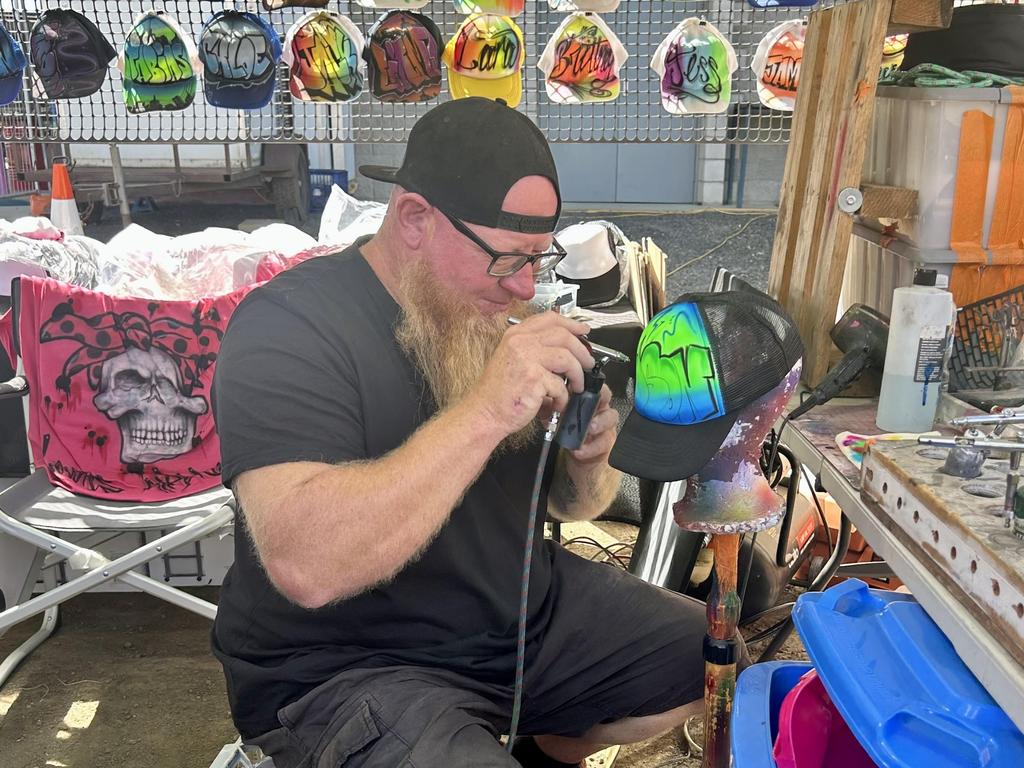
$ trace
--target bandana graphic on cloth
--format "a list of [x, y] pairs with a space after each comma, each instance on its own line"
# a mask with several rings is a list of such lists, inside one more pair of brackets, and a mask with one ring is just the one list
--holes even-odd
[[574, 13], [563, 20], [544, 49], [537, 66], [545, 75], [546, 92], [551, 101], [561, 104], [574, 104], [612, 101], [620, 94], [619, 70], [629, 56], [618, 38], [601, 18], [594, 14]]
[[737, 56], [731, 44], [714, 25], [695, 17], [686, 19], [670, 32], [657, 48], [652, 59], [651, 67], [659, 75], [662, 107], [671, 114], [716, 114], [727, 110], [731, 100], [733, 74], [738, 68]]
[[767, 33], [760, 43], [753, 59], [752, 68], [757, 80], [758, 95], [762, 103], [771, 109], [783, 111], [793, 111], [800, 77], [806, 30], [806, 24], [798, 19], [782, 23]]
[[322, 11], [314, 11], [303, 17], [293, 25], [287, 34], [284, 46], [283, 59], [290, 69], [289, 88], [294, 98], [304, 101], [341, 103], [355, 99], [363, 89], [363, 63], [360, 55], [364, 45], [364, 38], [353, 22], [346, 17]]
[[118, 59], [118, 64], [123, 76], [123, 93], [127, 110], [133, 114], [155, 111], [172, 111], [186, 109], [193, 101], [201, 66], [196, 49], [190, 37], [184, 34], [175, 21], [162, 11], [152, 10], [139, 17], [129, 33]]
[[118, 500], [151, 502], [185, 496], [220, 484], [220, 452], [209, 400], [215, 362], [229, 317], [251, 286], [221, 297], [191, 301], [165, 301], [111, 297], [46, 278], [23, 278], [20, 283], [18, 328], [22, 358], [31, 389], [29, 438], [36, 466], [45, 468], [52, 483], [75, 493]]

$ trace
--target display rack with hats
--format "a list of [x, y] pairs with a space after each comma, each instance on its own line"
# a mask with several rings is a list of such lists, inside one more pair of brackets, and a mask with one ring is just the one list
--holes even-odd
[[362, 33], [349, 18], [324, 11], [313, 11], [300, 18], [289, 30], [285, 40], [282, 58], [289, 67], [289, 89], [294, 98], [301, 101], [339, 103], [354, 100], [363, 89], [364, 65], [361, 55], [364, 45]]
[[215, 107], [249, 110], [264, 108], [271, 101], [276, 83], [277, 66], [283, 52], [279, 35], [270, 24], [256, 14], [228, 9], [220, 11], [208, 20], [199, 35], [198, 44], [199, 57], [203, 65], [204, 91], [207, 103]]
[[738, 60], [733, 46], [715, 26], [703, 18], [691, 17], [683, 21], [667, 35], [655, 51], [650, 65], [659, 78], [661, 102], [664, 109], [671, 114], [715, 114], [727, 111], [732, 98], [733, 73], [738, 69]]
[[411, 103], [425, 101], [436, 97], [440, 94], [442, 77], [441, 54], [444, 44], [440, 31], [430, 18], [422, 14], [406, 10], [392, 10], [382, 15], [367, 32], [366, 44], [362, 52], [366, 67], [369, 92], [380, 101]]
[[150, 10], [137, 17], [128, 34], [117, 62], [122, 73], [124, 101], [128, 111], [133, 114], [156, 111], [173, 111], [185, 109], [193, 102], [202, 65], [191, 37], [185, 34], [173, 18], [161, 10]]
[[564, 19], [548, 42], [536, 66], [544, 73], [546, 93], [553, 103], [564, 104], [598, 103], [612, 101], [619, 96], [621, 85], [619, 72], [629, 55], [619, 39], [599, 15], [588, 12], [575, 12]]
[[510, 16], [478, 12], [466, 18], [445, 46], [443, 59], [448, 69], [448, 83], [451, 97], [455, 99], [476, 96], [500, 100], [510, 107], [517, 107], [522, 97], [522, 68], [525, 55], [525, 47], [522, 30]]
[[57, 8], [45, 10], [30, 32], [30, 57], [35, 73], [49, 99], [75, 99], [88, 97], [100, 89], [106, 77], [108, 65], [117, 57], [117, 52], [92, 21], [77, 11]]

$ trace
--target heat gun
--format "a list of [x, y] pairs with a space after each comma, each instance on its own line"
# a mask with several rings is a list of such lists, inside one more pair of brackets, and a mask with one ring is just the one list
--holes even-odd
[[[557, 430], [554, 439], [562, 447], [568, 450], [577, 450], [585, 439], [590, 423], [600, 401], [600, 393], [606, 379], [602, 369], [610, 362], [630, 363], [630, 358], [621, 352], [592, 342], [584, 335], [580, 339], [595, 358], [595, 365], [590, 371], [584, 371], [584, 388], [582, 392], [572, 394], [564, 413], [558, 415]], [[518, 325], [521, 321], [514, 317], [508, 317], [509, 325]]]

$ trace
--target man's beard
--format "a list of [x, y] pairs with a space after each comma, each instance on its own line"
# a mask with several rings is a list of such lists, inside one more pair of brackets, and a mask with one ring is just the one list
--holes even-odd
[[[509, 316], [525, 317], [535, 311], [527, 302], [513, 301], [506, 310], [491, 316], [483, 315], [472, 301], [466, 299], [437, 279], [426, 264], [421, 261], [406, 266], [400, 280], [399, 289], [403, 304], [400, 319], [396, 329], [396, 340], [416, 366], [430, 390], [439, 411], [458, 402], [476, 385], [507, 328]], [[521, 450], [535, 440], [539, 433], [539, 423], [535, 419], [527, 426], [505, 438], [498, 446], [498, 452]]]

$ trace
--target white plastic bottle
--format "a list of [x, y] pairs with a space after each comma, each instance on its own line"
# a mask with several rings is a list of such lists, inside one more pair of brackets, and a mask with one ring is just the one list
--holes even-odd
[[955, 311], [951, 293], [936, 286], [936, 272], [932, 270], [917, 270], [913, 286], [895, 289], [894, 294], [890, 328], [876, 423], [879, 428], [887, 432], [926, 432], [932, 429], [939, 398], [945, 356]]

